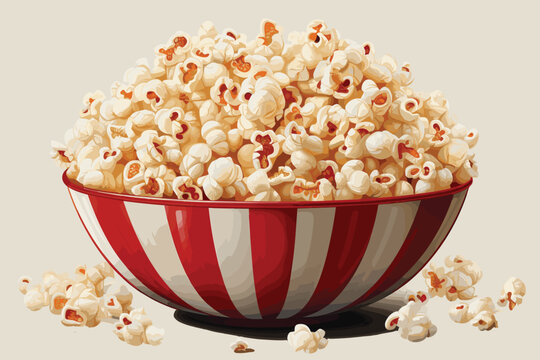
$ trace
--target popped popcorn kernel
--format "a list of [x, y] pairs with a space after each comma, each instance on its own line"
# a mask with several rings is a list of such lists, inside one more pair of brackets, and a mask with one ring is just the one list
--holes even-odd
[[328, 345], [328, 341], [325, 337], [325, 330], [319, 329], [312, 333], [309, 327], [303, 324], [299, 324], [295, 326], [294, 331], [290, 332], [287, 337], [287, 340], [289, 344], [294, 350], [296, 352], [301, 350], [307, 353], [313, 353], [318, 350], [323, 349]]
[[[321, 201], [404, 196], [434, 192], [465, 184], [478, 175], [478, 165], [472, 150], [478, 143], [479, 131], [455, 122], [449, 110], [448, 101], [440, 91], [424, 93], [412, 88], [413, 76], [411, 63], [398, 61], [389, 55], [378, 56], [370, 41], [355, 42], [341, 38], [337, 30], [322, 20], [313, 20], [301, 31], [285, 35], [282, 28], [273, 20], [263, 19], [256, 37], [251, 40], [231, 27], [219, 31], [211, 22], [204, 22], [194, 37], [180, 30], [155, 48], [155, 58], [152, 66], [143, 58], [125, 72], [122, 81], [112, 82], [109, 99], [99, 90], [83, 96], [83, 107], [72, 129], [66, 132], [63, 143], [53, 141], [51, 156], [69, 178], [88, 188], [140, 196], [175, 198], [180, 200], [293, 201]], [[230, 159], [230, 168], [240, 167], [233, 181], [218, 181], [210, 172], [221, 159]], [[259, 170], [266, 171], [271, 187], [245, 186], [249, 176]], [[472, 296], [471, 290], [451, 288], [450, 298], [466, 298]], [[317, 168], [321, 161], [334, 162], [333, 176], [326, 176], [327, 170]], [[365, 167], [353, 171], [347, 168], [348, 161], [361, 161]], [[289, 168], [293, 178], [284, 176], [271, 177], [285, 167]], [[456, 282], [463, 282], [463, 275], [451, 275]]]
[[483, 298], [479, 298], [469, 304], [465, 303], [458, 304], [450, 309], [449, 315], [452, 320], [457, 323], [466, 323], [471, 322], [472, 325], [476, 327], [481, 331], [488, 331], [498, 327], [498, 323], [495, 317], [497, 311], [491, 298], [487, 297]]
[[523, 281], [514, 277], [510, 277], [505, 283], [501, 292], [501, 295], [498, 300], [497, 304], [502, 307], [506, 306], [508, 303], [508, 308], [512, 311], [517, 305], [521, 304], [526, 293], [526, 287]]
[[431, 321], [427, 315], [425, 305], [428, 301], [427, 294], [419, 292], [415, 295], [411, 295], [409, 301], [397, 311], [389, 315], [385, 322], [385, 328], [388, 330], [393, 330], [397, 327], [401, 337], [412, 342], [418, 342], [423, 340], [436, 334], [437, 328]]

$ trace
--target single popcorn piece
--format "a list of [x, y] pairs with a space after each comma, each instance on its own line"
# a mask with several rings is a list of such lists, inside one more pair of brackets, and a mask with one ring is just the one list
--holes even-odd
[[162, 329], [152, 325], [146, 327], [144, 339], [145, 337], [146, 341], [147, 344], [155, 346], [160, 344], [163, 340], [165, 333], [164, 329]]
[[309, 327], [303, 324], [299, 324], [295, 326], [294, 331], [290, 332], [287, 337], [287, 340], [289, 344], [296, 352], [302, 350], [307, 353], [313, 353], [320, 349], [324, 349], [327, 345], [328, 341], [325, 337], [325, 330], [319, 329], [312, 333]]
[[31, 283], [32, 283], [32, 279], [30, 277], [26, 276], [21, 276], [18, 280], [18, 285], [19, 290], [24, 296], [28, 291], [28, 289]]
[[430, 263], [427, 268], [422, 269], [422, 274], [425, 279], [429, 294], [432, 297], [445, 297], [451, 284], [451, 280], [447, 276], [444, 267], [437, 267], [432, 263]]
[[63, 307], [61, 315], [62, 318], [61, 322], [66, 326], [85, 326], [88, 319], [87, 315], [84, 312], [83, 313], [79, 307], [67, 304]]
[[526, 293], [526, 287], [523, 281], [515, 277], [510, 277], [505, 283], [501, 292], [501, 295], [498, 300], [497, 304], [502, 307], [508, 305], [509, 310], [513, 310], [517, 305], [521, 304]]
[[46, 301], [43, 293], [40, 286], [35, 286], [25, 292], [24, 297], [24, 303], [27, 308], [32, 311], [36, 311], [39, 310], [46, 305]]
[[427, 294], [420, 292], [409, 297], [407, 304], [402, 307], [396, 312], [390, 314], [385, 323], [385, 328], [388, 330], [394, 330], [396, 327], [399, 328], [399, 333], [401, 337], [410, 341], [415, 342], [421, 341], [436, 334], [437, 328], [429, 319], [425, 311], [425, 304], [427, 304], [428, 300]]
[[231, 349], [236, 353], [245, 353], [254, 352], [254, 349], [250, 348], [246, 342], [239, 338], [234, 342], [230, 344]]
[[453, 270], [446, 273], [446, 275], [451, 281], [451, 285], [447, 290], [446, 296], [448, 300], [453, 301], [457, 299], [466, 300], [472, 299], [475, 295], [475, 290], [474, 286], [482, 277], [482, 272], [477, 264], [469, 260], [465, 259], [461, 256], [458, 255], [454, 257], [447, 257], [445, 260], [445, 265]]
[[[412, 88], [413, 76], [409, 62], [400, 63], [389, 55], [378, 56], [372, 43], [365, 41], [357, 43], [340, 37], [338, 31], [322, 20], [314, 20], [302, 31], [288, 34], [288, 44], [282, 29], [274, 20], [263, 19], [256, 39], [248, 40], [246, 35], [229, 28], [219, 31], [211, 22], [204, 22], [195, 37], [179, 30], [156, 48], [153, 64], [142, 58], [124, 73], [123, 80], [113, 82], [108, 100], [101, 91], [87, 93], [83, 99], [83, 107], [73, 127], [66, 132], [63, 143], [53, 142], [51, 156], [69, 178], [87, 188], [143, 196], [174, 198], [181, 200], [292, 201], [321, 201], [404, 196], [434, 192], [469, 183], [479, 172], [473, 149], [478, 143], [479, 131], [456, 122], [449, 110], [448, 101], [440, 91], [422, 92]], [[240, 167], [233, 182], [218, 180], [211, 174], [222, 159], [230, 159], [230, 168]], [[270, 187], [263, 191], [257, 186], [246, 187], [248, 177], [260, 169], [267, 172]], [[322, 161], [335, 163], [331, 176], [317, 165]], [[361, 161], [364, 169], [350, 171], [348, 161]], [[467, 292], [462, 292], [462, 299], [471, 295]]]
[[465, 303], [458, 304], [450, 309], [449, 315], [452, 320], [457, 323], [467, 323], [472, 321], [473, 326], [477, 326], [481, 330], [490, 330], [495, 327], [497, 327], [497, 322], [494, 315], [497, 311], [491, 298], [487, 297], [479, 298], [469, 304]]

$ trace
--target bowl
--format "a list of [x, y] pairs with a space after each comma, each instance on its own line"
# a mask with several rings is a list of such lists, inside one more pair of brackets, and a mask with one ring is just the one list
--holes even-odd
[[372, 303], [399, 289], [420, 271], [439, 248], [450, 231], [460, 211], [472, 181], [446, 190], [430, 193], [388, 198], [311, 202], [190, 201], [175, 199], [142, 197], [88, 189], [68, 178], [64, 172], [63, 178], [77, 212], [90, 237], [102, 255], [129, 284], [154, 300], [179, 310], [212, 317], [253, 320], [257, 323], [283, 319], [294, 321], [334, 314], [355, 306]]

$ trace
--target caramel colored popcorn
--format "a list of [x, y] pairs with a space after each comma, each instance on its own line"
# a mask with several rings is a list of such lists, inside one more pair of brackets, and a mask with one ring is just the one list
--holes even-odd
[[[252, 40], [232, 29], [218, 31], [211, 22], [204, 22], [195, 37], [179, 31], [156, 48], [153, 65], [142, 59], [124, 73], [123, 81], [114, 81], [109, 99], [101, 91], [85, 94], [79, 119], [65, 135], [64, 144], [53, 142], [51, 156], [70, 178], [89, 188], [152, 197], [175, 197], [185, 200], [289, 201], [318, 201], [400, 196], [438, 191], [466, 182], [479, 174], [472, 150], [478, 140], [478, 132], [455, 122], [449, 111], [449, 104], [441, 92], [421, 93], [412, 88], [413, 77], [410, 63], [399, 63], [389, 55], [377, 57], [372, 43], [359, 43], [341, 38], [337, 30], [318, 20], [311, 22], [304, 31], [289, 34], [286, 44], [282, 27], [270, 20], [263, 20], [258, 36]], [[459, 274], [448, 275], [455, 282], [464, 283]], [[471, 296], [462, 290], [457, 298]]]

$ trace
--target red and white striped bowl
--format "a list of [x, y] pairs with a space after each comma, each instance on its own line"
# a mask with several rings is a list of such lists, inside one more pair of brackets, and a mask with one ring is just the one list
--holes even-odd
[[281, 202], [187, 201], [174, 199], [148, 198], [91, 190], [71, 181], [65, 174], [63, 178], [81, 220], [99, 251], [126, 281], [151, 298], [174, 308], [206, 315], [237, 319], [296, 319], [321, 316], [341, 311], [353, 306], [373, 302], [390, 294], [408, 282], [429, 260], [441, 245], [455, 222], [472, 182], [434, 193], [391, 198], [319, 202]]

